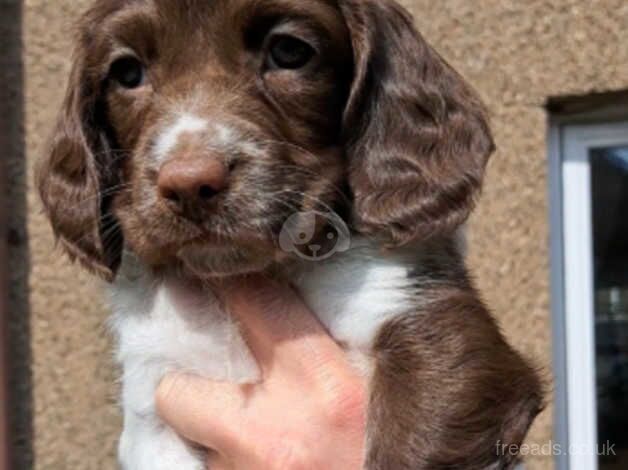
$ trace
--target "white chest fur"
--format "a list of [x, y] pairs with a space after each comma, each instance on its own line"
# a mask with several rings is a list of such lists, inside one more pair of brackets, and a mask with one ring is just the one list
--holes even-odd
[[[221, 308], [212, 292], [189, 287], [176, 279], [155, 280], [139, 266], [127, 260], [118, 281], [112, 288], [111, 301], [114, 313], [112, 325], [118, 339], [118, 359], [124, 368], [122, 400], [125, 417], [125, 426], [120, 445], [120, 457], [123, 467], [129, 470], [159, 469], [202, 469], [204, 463], [192, 450], [160, 422], [155, 413], [153, 397], [156, 386], [166, 372], [177, 370], [195, 373], [206, 377], [240, 383], [258, 380], [258, 369], [233, 322]], [[351, 356], [365, 356], [380, 326], [392, 317], [407, 311], [412, 306], [413, 292], [408, 274], [414, 263], [410, 251], [385, 257], [367, 243], [358, 241], [351, 250], [326, 260], [302, 265], [294, 277], [294, 284], [306, 302], [336, 340], [341, 342]]]

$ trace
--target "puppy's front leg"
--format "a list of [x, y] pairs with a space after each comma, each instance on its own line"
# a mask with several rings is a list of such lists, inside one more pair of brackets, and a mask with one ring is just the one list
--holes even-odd
[[123, 470], [206, 470], [206, 453], [193, 448], [160, 420], [155, 411], [154, 395], [157, 386], [165, 372], [163, 368], [146, 366], [133, 371], [131, 367], [125, 367], [122, 392], [124, 413], [124, 428], [119, 444], [118, 451], [120, 464]]
[[414, 470], [435, 469], [462, 470], [511, 469], [516, 463], [516, 457], [500, 451], [504, 444], [520, 445], [533, 419], [542, 408], [542, 393], [539, 379], [533, 369], [506, 343], [493, 319], [474, 293], [461, 290], [447, 295], [424, 310], [397, 318], [384, 325], [374, 343], [375, 364], [370, 405], [367, 470]]
[[125, 421], [124, 428], [119, 445], [119, 457], [121, 468], [126, 470], [206, 470], [204, 452], [196, 451], [179, 437], [176, 433], [159, 421], [155, 416], [149, 417], [140, 417], [130, 412], [125, 414]]

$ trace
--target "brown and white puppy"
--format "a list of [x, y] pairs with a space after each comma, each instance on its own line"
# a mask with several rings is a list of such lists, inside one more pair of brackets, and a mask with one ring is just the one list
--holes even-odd
[[540, 385], [534, 370], [508, 346], [468, 278], [458, 232], [472, 209], [493, 144], [483, 107], [467, 83], [420, 37], [406, 11], [390, 0], [98, 0], [82, 20], [74, 69], [50, 156], [41, 162], [37, 177], [42, 199], [60, 242], [70, 256], [112, 283], [113, 325], [119, 339], [118, 356], [124, 367], [123, 396], [125, 423], [119, 454], [124, 469], [203, 469], [203, 457], [163, 425], [154, 412], [153, 393], [166, 371], [179, 369], [239, 382], [258, 380], [257, 367], [211, 285], [216, 278], [264, 271], [292, 283], [349, 355], [361, 357], [370, 385], [367, 469], [510, 469], [515, 458], [499, 454], [499, 444], [520, 444], [542, 404]]

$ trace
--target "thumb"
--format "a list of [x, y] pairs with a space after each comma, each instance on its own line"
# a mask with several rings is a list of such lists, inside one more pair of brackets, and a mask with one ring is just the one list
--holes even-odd
[[246, 399], [246, 388], [251, 386], [242, 386], [234, 384], [211, 381], [191, 374], [173, 373], [164, 377], [157, 389], [155, 398], [157, 412], [161, 418], [181, 436], [204, 447], [215, 450], [224, 455], [230, 455], [232, 450], [236, 447], [246, 418], [243, 411]]

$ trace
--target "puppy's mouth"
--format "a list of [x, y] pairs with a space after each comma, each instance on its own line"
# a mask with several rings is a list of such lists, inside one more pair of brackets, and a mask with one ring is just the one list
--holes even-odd
[[203, 279], [209, 278], [234, 276], [264, 271], [275, 261], [275, 248], [269, 243], [242, 243], [209, 241], [185, 243], [177, 252], [176, 256], [187, 272], [195, 277]]
[[[232, 217], [222, 217], [216, 215], [204, 225], [168, 219], [150, 225], [150, 219], [126, 217], [133, 221], [133, 225], [124, 225], [127, 245], [145, 264], [159, 270], [183, 270], [190, 277], [202, 279], [240, 275], [264, 271], [278, 259], [278, 229], [269, 222], [251, 227], [247, 226], [246, 219], [242, 222]], [[155, 218], [163, 217], [163, 213], [156, 213]]]

